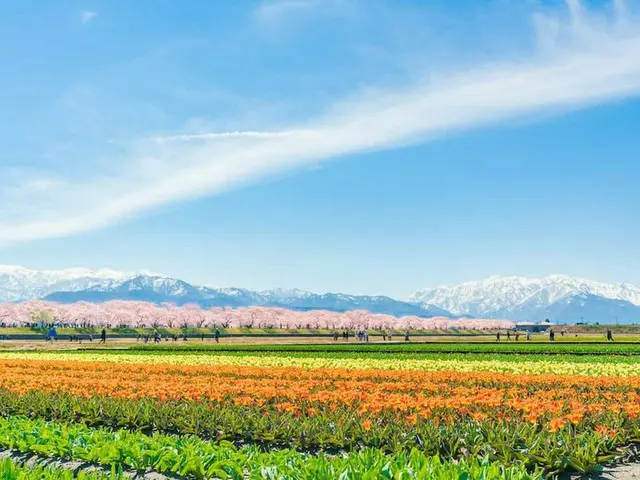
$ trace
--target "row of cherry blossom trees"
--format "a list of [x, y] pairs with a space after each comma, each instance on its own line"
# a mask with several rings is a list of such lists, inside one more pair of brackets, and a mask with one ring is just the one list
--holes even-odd
[[181, 306], [169, 304], [157, 305], [149, 302], [116, 300], [103, 303], [78, 302], [69, 304], [41, 301], [0, 304], [0, 325], [6, 327], [43, 325], [53, 323], [66, 327], [133, 328], [207, 328], [234, 328], [331, 329], [412, 330], [443, 330], [455, 328], [470, 329], [487, 329], [510, 328], [514, 326], [513, 322], [491, 319], [474, 319], [462, 318], [453, 320], [445, 317], [422, 318], [414, 316], [396, 317], [384, 314], [375, 314], [364, 311], [351, 311], [342, 313], [322, 310], [300, 311], [267, 307], [223, 308], [218, 307], [204, 309], [194, 303]]

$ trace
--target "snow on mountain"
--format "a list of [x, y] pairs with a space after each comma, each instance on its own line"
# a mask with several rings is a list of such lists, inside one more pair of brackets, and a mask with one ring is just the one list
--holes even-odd
[[[568, 302], [572, 297], [587, 296], [597, 297], [621, 303], [610, 302], [612, 316], [616, 316], [615, 309], [620, 308], [623, 303], [633, 306], [640, 307], [640, 287], [629, 284], [610, 284], [562, 275], [552, 275], [542, 278], [507, 277], [493, 276], [484, 280], [468, 282], [453, 286], [444, 286], [420, 290], [411, 296], [411, 301], [434, 305], [458, 315], [484, 316], [515, 319], [531, 319], [544, 314], [545, 311], [557, 311], [550, 307], [559, 302], [567, 304], [580, 305], [580, 302]], [[607, 311], [599, 307], [603, 316]]]
[[539, 320], [550, 318], [557, 322], [575, 323], [581, 321], [608, 323], [640, 323], [640, 288], [630, 284], [610, 284], [562, 275], [552, 275], [542, 278], [506, 277], [493, 276], [483, 280], [422, 290], [415, 293], [409, 302], [382, 296], [351, 295], [340, 293], [317, 293], [296, 289], [279, 289], [256, 291], [240, 288], [216, 288], [194, 285], [181, 280], [149, 272], [128, 273], [105, 269], [74, 268], [61, 270], [31, 270], [16, 266], [0, 265], [0, 301], [17, 301], [43, 298], [66, 303], [78, 301], [101, 302], [118, 299], [147, 301], [157, 303], [168, 302], [178, 304], [197, 303], [206, 308], [213, 307], [273, 306], [297, 310], [313, 310], [320, 309], [336, 311], [361, 310], [398, 316], [413, 315], [422, 317], [439, 316], [462, 316], [519, 320]]
[[148, 275], [140, 275], [122, 280], [106, 280], [84, 289], [67, 291], [54, 291], [45, 296], [46, 300], [68, 303], [80, 301], [95, 302], [103, 302], [111, 300], [136, 300], [157, 303], [172, 303], [180, 305], [187, 303], [196, 303], [205, 308], [215, 307], [236, 307], [259, 306], [280, 307], [295, 310], [321, 310], [339, 311], [360, 310], [397, 316], [413, 315], [423, 317], [445, 316], [450, 317], [450, 313], [436, 307], [400, 301], [384, 296], [361, 296], [336, 293], [319, 294], [296, 289], [279, 289], [260, 291], [255, 291], [239, 288], [216, 288], [192, 285], [181, 280], [167, 277]]
[[0, 301], [16, 301], [40, 298], [50, 293], [61, 290], [68, 291], [74, 291], [86, 289], [98, 285], [104, 285], [109, 283], [122, 281], [127, 278], [130, 274], [109, 269], [92, 270], [84, 268], [73, 268], [57, 270], [31, 270], [23, 267], [10, 265], [0, 265]]

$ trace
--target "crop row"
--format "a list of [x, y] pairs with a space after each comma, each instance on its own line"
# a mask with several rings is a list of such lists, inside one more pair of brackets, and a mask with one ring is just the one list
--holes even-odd
[[387, 456], [375, 449], [367, 449], [338, 456], [308, 455], [291, 450], [287, 450], [265, 453], [254, 447], [237, 448], [229, 443], [212, 444], [198, 438], [156, 434], [148, 436], [135, 432], [94, 429], [77, 424], [60, 424], [17, 417], [0, 420], [0, 443], [9, 448], [25, 452], [76, 460], [145, 472], [152, 469], [167, 474], [196, 479], [213, 478], [244, 479], [247, 472], [253, 478], [327, 479], [344, 478], [362, 479], [375, 478], [430, 478], [435, 479], [468, 478], [529, 480], [541, 478], [541, 472], [534, 470], [530, 474], [522, 464], [508, 466], [474, 458], [454, 463], [442, 460], [437, 456], [429, 457], [417, 450]]
[[[614, 352], [589, 353], [542, 352], [533, 351], [529, 352], [505, 350], [500, 352], [481, 352], [466, 351], [461, 352], [397, 351], [372, 351], [355, 349], [351, 350], [320, 351], [288, 350], [289, 346], [285, 346], [283, 350], [270, 350], [260, 351], [236, 349], [201, 348], [159, 347], [149, 350], [108, 350], [111, 357], [121, 356], [146, 358], [145, 355], [164, 356], [197, 356], [202, 354], [229, 357], [233, 356], [251, 358], [258, 356], [263, 357], [311, 358], [320, 359], [348, 359], [361, 361], [366, 359], [383, 360], [428, 360], [432, 361], [446, 359], [452, 361], [468, 362], [483, 361], [497, 361], [513, 363], [545, 362], [564, 363], [629, 364], [637, 363], [638, 357], [634, 352], [629, 354]], [[76, 360], [81, 360], [83, 356], [104, 353], [104, 348], [82, 349], [65, 353], [75, 355]], [[31, 354], [38, 354], [36, 350]]]
[[88, 353], [16, 352], [0, 352], [0, 361], [19, 360], [85, 362], [96, 362], [116, 364], [179, 366], [248, 366], [268, 368], [289, 367], [297, 367], [307, 369], [331, 368], [335, 369], [366, 370], [479, 372], [495, 372], [527, 375], [532, 374], [552, 374], [560, 377], [570, 375], [605, 376], [622, 378], [629, 377], [640, 377], [640, 363], [626, 361], [612, 362], [591, 362], [549, 359], [532, 361], [507, 359], [467, 359], [443, 357], [423, 359], [401, 358], [377, 358], [373, 356], [363, 356], [352, 358], [336, 357], [328, 355], [320, 357], [283, 356], [279, 355], [244, 355], [178, 354], [170, 355], [153, 353], [135, 354]]
[[[520, 401], [526, 413], [530, 408], [543, 413], [548, 406], [552, 413], [555, 409], [552, 402], [558, 400], [583, 403], [612, 402], [632, 415], [639, 413], [635, 407], [640, 399], [640, 377], [593, 377], [546, 374], [519, 374], [488, 372], [364, 370], [330, 369], [307, 369], [298, 367], [206, 366], [147, 364], [118, 364], [99, 362], [0, 360], [0, 387], [19, 392], [34, 389], [56, 391], [60, 389], [82, 395], [98, 393], [121, 397], [153, 397], [161, 399], [182, 399], [186, 398], [222, 400], [230, 396], [235, 403], [250, 399], [293, 401], [303, 400], [349, 404], [358, 402], [370, 405], [374, 410], [400, 403], [409, 407], [421, 407], [484, 405], [495, 407], [507, 402], [515, 408]], [[532, 404], [526, 403], [538, 399]]]
[[70, 470], [62, 468], [50, 466], [41, 466], [25, 465], [10, 458], [0, 461], [0, 478], [3, 480], [119, 480], [124, 477], [115, 470], [111, 473], [95, 472], [82, 472], [75, 473]]
[[451, 408], [435, 409], [429, 417], [412, 420], [412, 416], [383, 410], [375, 414], [363, 415], [349, 406], [338, 407], [306, 402], [291, 404], [285, 409], [272, 405], [236, 405], [204, 400], [162, 401], [141, 398], [137, 400], [99, 396], [84, 398], [65, 393], [51, 393], [31, 391], [22, 395], [0, 390], [0, 414], [5, 417], [20, 415], [63, 422], [74, 422], [94, 427], [124, 428], [131, 431], [151, 435], [158, 432], [196, 436], [217, 441], [232, 440], [238, 444], [255, 444], [269, 449], [290, 447], [318, 451], [356, 451], [364, 446], [396, 454], [417, 448], [428, 455], [437, 455], [447, 459], [460, 459], [482, 457], [509, 465], [517, 461], [529, 466], [538, 465], [551, 472], [568, 469], [587, 471], [619, 452], [616, 447], [640, 441], [640, 425], [625, 414], [604, 409], [584, 416], [565, 415], [560, 423], [542, 424], [523, 417], [511, 408], [485, 409], [483, 418]]
[[198, 343], [176, 346], [172, 345], [137, 345], [132, 347], [133, 351], [148, 352], [218, 352], [303, 353], [336, 353], [347, 352], [364, 354], [403, 353], [411, 354], [430, 353], [448, 354], [452, 353], [539, 354], [576, 354], [607, 355], [640, 355], [640, 343], [610, 343], [528, 342], [522, 339], [518, 342], [514, 341], [466, 343], [439, 342], [421, 343], [417, 342], [405, 343], [361, 343], [354, 341], [350, 343], [325, 344], [251, 345], [231, 345], [227, 344], [203, 345]]

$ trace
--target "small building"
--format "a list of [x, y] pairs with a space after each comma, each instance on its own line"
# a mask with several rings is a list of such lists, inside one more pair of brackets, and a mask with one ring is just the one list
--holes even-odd
[[543, 332], [552, 327], [557, 326], [548, 320], [544, 320], [546, 321], [535, 323], [537, 322], [516, 322], [516, 330], [534, 332]]

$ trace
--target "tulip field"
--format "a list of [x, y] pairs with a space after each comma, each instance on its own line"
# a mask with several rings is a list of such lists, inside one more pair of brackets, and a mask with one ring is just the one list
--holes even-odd
[[[635, 345], [566, 345], [554, 352], [555, 346], [501, 347], [482, 344], [447, 352], [428, 346], [393, 344], [386, 350], [295, 346], [290, 352], [260, 347], [241, 349], [164, 349], [61, 351], [0, 351], [0, 450], [20, 454], [0, 461], [0, 478], [108, 479], [155, 474], [168, 478], [293, 479], [461, 479], [543, 479], [561, 474], [599, 471], [603, 466], [631, 460], [640, 439], [640, 348]], [[26, 468], [21, 459], [25, 456], [60, 460], [59, 464]], [[69, 470], [63, 462], [79, 462], [84, 468]]]

